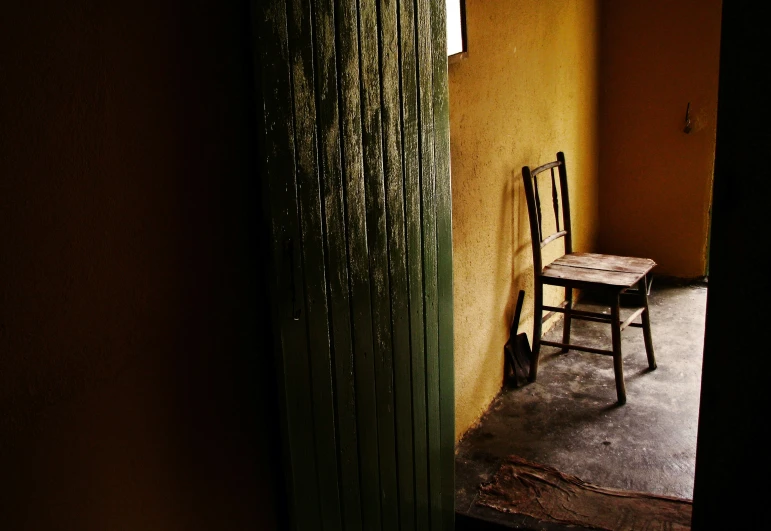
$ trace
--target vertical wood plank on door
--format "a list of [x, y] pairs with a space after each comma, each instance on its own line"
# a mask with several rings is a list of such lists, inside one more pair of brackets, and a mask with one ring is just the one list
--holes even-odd
[[407, 279], [404, 195], [402, 128], [401, 123], [399, 34], [397, 8], [397, 0], [380, 0], [379, 11], [382, 113], [385, 181], [386, 185], [386, 207], [391, 303], [391, 321], [393, 344], [395, 417], [399, 504], [399, 524], [402, 531], [415, 529], [414, 473], [412, 439], [412, 398], [410, 362], [409, 295]]
[[406, 252], [408, 275], [410, 332], [410, 360], [412, 384], [415, 514], [416, 530], [429, 529], [428, 457], [426, 403], [425, 334], [423, 289], [422, 227], [421, 210], [419, 113], [418, 102], [415, 0], [399, 0], [400, 39], [402, 111], [402, 128], [405, 206], [407, 248]]
[[356, 392], [354, 384], [354, 367], [350, 307], [347, 247], [342, 170], [337, 70], [335, 12], [333, 0], [314, 0], [316, 69], [318, 110], [318, 134], [320, 146], [320, 171], [323, 199], [327, 256], [326, 267], [328, 283], [328, 299], [335, 374], [337, 414], [336, 423], [339, 449], [342, 528], [346, 531], [361, 531], [362, 525], [356, 417]]
[[363, 529], [376, 531], [381, 529], [380, 477], [377, 412], [375, 391], [374, 346], [373, 341], [365, 193], [362, 126], [361, 87], [359, 60], [358, 0], [336, 0], [336, 13], [340, 86], [340, 108], [342, 131], [342, 153], [348, 247], [348, 256], [352, 322], [354, 342], [354, 370], [357, 405], [356, 409], [358, 432], [362, 513]]
[[382, 520], [384, 529], [398, 529], [398, 497], [393, 386], [393, 366], [390, 312], [390, 291], [388, 269], [388, 236], [386, 226], [385, 186], [384, 177], [382, 123], [381, 76], [379, 59], [380, 49], [378, 26], [377, 0], [359, 0], [359, 25], [362, 103], [362, 122], [367, 221], [367, 233], [369, 248], [370, 284], [371, 288], [377, 408]]
[[[288, 465], [287, 481], [291, 525], [296, 529], [313, 529], [320, 519], [320, 502], [318, 493], [314, 430], [311, 403], [308, 353], [304, 319], [292, 320], [292, 298], [302, 298], [302, 269], [289, 267], [296, 260], [288, 253], [299, 254], [299, 245], [293, 235], [299, 233], [294, 178], [285, 183], [271, 180], [266, 181], [269, 209], [272, 251], [272, 276], [279, 281], [271, 284], [272, 311], [279, 363], [279, 387], [285, 407], [282, 418]], [[264, 131], [262, 131], [265, 175], [282, 175], [293, 176], [295, 172], [295, 153], [289, 44], [286, 4], [285, 0], [270, 0], [264, 6], [258, 19], [260, 42], [261, 81], [263, 94], [272, 96], [270, 104], [264, 106]], [[289, 293], [296, 288], [298, 294]]]
[[289, 34], [294, 103], [296, 158], [295, 178], [298, 197], [298, 210], [305, 305], [304, 320], [307, 332], [307, 349], [310, 361], [312, 408], [322, 529], [331, 531], [341, 529], [341, 523], [335, 426], [331, 368], [331, 353], [328, 326], [329, 319], [327, 304], [324, 243], [321, 205], [316, 128], [317, 121], [313, 47], [313, 32], [310, 5], [302, 0], [292, 0], [289, 9]]
[[433, 104], [432, 29], [431, 22], [432, 2], [428, 0], [417, 0], [416, 18], [417, 22], [417, 45], [419, 96], [420, 148], [423, 248], [423, 273], [426, 374], [430, 519], [430, 529], [436, 531], [441, 530], [441, 469], [438, 334], [436, 218], [436, 193], [434, 149]]
[[454, 473], [455, 415], [453, 310], [452, 241], [452, 217], [450, 155], [449, 100], [446, 32], [446, 10], [439, 8], [432, 11], [433, 59], [433, 111], [436, 176], [437, 261], [438, 314], [439, 360], [441, 447], [441, 497], [442, 529], [450, 531], [454, 530], [454, 502], [455, 490]]

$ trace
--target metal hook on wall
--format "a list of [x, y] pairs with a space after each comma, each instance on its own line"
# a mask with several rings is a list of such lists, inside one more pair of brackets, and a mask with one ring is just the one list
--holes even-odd
[[690, 108], [691, 104], [692, 103], [688, 102], [686, 111], [684, 133], [688, 134], [689, 133], [690, 133], [692, 129], [692, 125], [690, 117]]

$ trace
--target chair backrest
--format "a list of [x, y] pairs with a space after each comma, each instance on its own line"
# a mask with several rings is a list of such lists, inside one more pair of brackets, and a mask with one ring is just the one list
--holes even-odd
[[[571, 231], [569, 197], [564, 152], [557, 152], [557, 160], [532, 169], [528, 166], [523, 167], [522, 171], [530, 224], [535, 275], [540, 275], [543, 269], [541, 250], [550, 243], [564, 237], [566, 254], [572, 253], [572, 235]], [[543, 231], [543, 216], [538, 188], [538, 176], [547, 171], [551, 178], [552, 202], [555, 220], [556, 232], [544, 238]], [[560, 192], [558, 194], [555, 176], [555, 167], [558, 171]], [[560, 209], [560, 195], [562, 199], [562, 204]], [[562, 218], [562, 226], [560, 226], [560, 218]]]

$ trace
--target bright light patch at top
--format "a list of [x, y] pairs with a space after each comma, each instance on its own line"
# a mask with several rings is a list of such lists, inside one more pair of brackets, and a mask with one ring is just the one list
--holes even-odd
[[464, 50], [461, 13], [461, 0], [446, 0], [447, 18], [447, 49], [448, 56], [463, 52]]

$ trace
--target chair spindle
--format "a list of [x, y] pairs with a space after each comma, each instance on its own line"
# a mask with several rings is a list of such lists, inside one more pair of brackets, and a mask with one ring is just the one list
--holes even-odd
[[556, 226], [556, 231], [560, 233], [559, 208], [559, 202], [557, 189], [554, 170], [554, 166], [551, 169], [552, 195]]
[[532, 179], [534, 187], [534, 191], [536, 208], [537, 212], [538, 228], [539, 241], [543, 241], [542, 220], [542, 215], [538, 187], [537, 175], [534, 175]]

